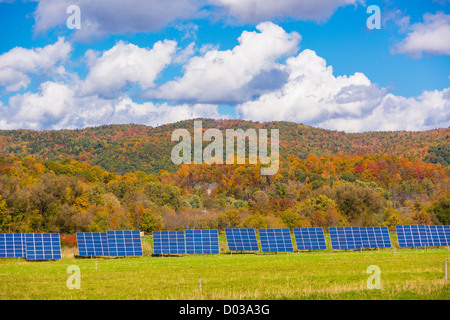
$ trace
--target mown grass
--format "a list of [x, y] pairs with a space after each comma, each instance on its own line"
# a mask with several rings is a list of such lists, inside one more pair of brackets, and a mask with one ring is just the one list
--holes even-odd
[[[330, 250], [321, 251], [269, 254], [223, 254], [210, 256], [187, 255], [176, 257], [155, 257], [147, 256], [136, 258], [75, 259], [66, 251], [66, 257], [59, 261], [33, 262], [22, 259], [0, 259], [0, 299], [181, 299], [334, 299], [450, 299], [450, 284], [444, 280], [444, 260], [450, 261], [450, 250], [443, 248], [439, 249], [390, 249], [334, 252]], [[81, 289], [68, 289], [66, 283], [70, 275], [66, 268], [75, 264], [81, 269]], [[367, 289], [367, 279], [372, 275], [366, 272], [369, 265], [377, 265], [381, 271], [381, 289]], [[143, 242], [144, 247], [148, 246], [146, 250], [151, 251], [151, 238], [146, 238]], [[226, 247], [221, 236], [221, 251], [226, 253]], [[201, 277], [201, 295], [199, 288], [199, 277]]]

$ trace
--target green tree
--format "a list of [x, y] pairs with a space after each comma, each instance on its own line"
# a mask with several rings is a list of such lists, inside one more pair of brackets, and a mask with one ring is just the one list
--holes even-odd
[[432, 207], [431, 207], [430, 211], [435, 214], [436, 218], [444, 225], [450, 225], [450, 197], [448, 194], [441, 197], [436, 201], [434, 202]]
[[190, 206], [193, 208], [199, 209], [202, 208], [202, 204], [201, 199], [198, 195], [193, 194], [189, 194], [188, 199]]
[[324, 211], [330, 206], [336, 206], [336, 205], [335, 201], [322, 194], [319, 194], [319, 195], [315, 197], [309, 198], [307, 202], [309, 206], [315, 210], [319, 210]]
[[10, 225], [10, 224], [12, 220], [11, 216], [8, 213], [8, 208], [7, 210], [6, 200], [4, 199], [0, 196], [0, 231], [4, 232], [9, 231]]
[[230, 228], [234, 228], [238, 227], [241, 222], [241, 216], [239, 215], [239, 211], [236, 209], [228, 209], [223, 212], [219, 214], [218, 219], [219, 229]]
[[253, 195], [251, 200], [250, 201], [250, 206], [252, 210], [258, 213], [263, 213], [267, 211], [267, 207], [269, 202], [269, 198], [268, 197], [264, 191], [256, 191]]
[[268, 225], [264, 218], [261, 214], [253, 213], [254, 214], [250, 214], [243, 222], [243, 226], [246, 228], [255, 228], [257, 229], [266, 228], [269, 226]]
[[171, 207], [175, 210], [181, 210], [183, 201], [182, 200], [180, 191], [177, 187], [157, 182], [154, 183], [150, 183], [145, 186], [145, 192], [149, 199], [151, 201], [159, 206], [167, 206]]
[[318, 227], [333, 226], [337, 226], [344, 223], [342, 217], [338, 211], [336, 201], [323, 194], [320, 194], [316, 196], [309, 198], [306, 202], [301, 208], [302, 213], [311, 221], [312, 226]]
[[288, 196], [287, 185], [286, 183], [276, 182], [275, 186], [276, 186], [275, 194], [276, 198], [285, 198]]
[[287, 210], [281, 212], [279, 215], [282, 220], [287, 227], [291, 229], [292, 229], [299, 226], [298, 225], [300, 218], [299, 214], [295, 212], [291, 209], [287, 209]]
[[383, 212], [386, 206], [386, 200], [372, 187], [359, 186], [352, 183], [345, 183], [332, 188], [325, 188], [320, 191], [322, 192], [335, 201], [339, 210], [344, 216], [348, 218], [350, 222], [373, 221], [374, 217], [370, 215], [382, 215]]
[[388, 230], [394, 231], [396, 225], [402, 225], [403, 223], [403, 222], [400, 216], [397, 211], [393, 210], [392, 211], [388, 219], [381, 225], [386, 226], [390, 229]]
[[431, 218], [429, 213], [424, 210], [420, 209], [421, 210], [414, 211], [411, 215], [411, 219], [412, 217], [413, 224], [426, 225], [431, 225], [432, 223]]
[[143, 211], [143, 214], [140, 227], [141, 230], [147, 233], [150, 233], [159, 229], [161, 225], [161, 221], [153, 214], [152, 210], [148, 209]]

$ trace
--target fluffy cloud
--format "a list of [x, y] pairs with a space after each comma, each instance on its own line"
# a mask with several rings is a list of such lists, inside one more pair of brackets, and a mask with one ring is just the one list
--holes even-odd
[[156, 31], [169, 24], [179, 19], [191, 18], [197, 15], [205, 0], [172, 0], [168, 1], [152, 0], [134, 0], [122, 1], [100, 0], [93, 1], [89, 0], [40, 0], [34, 15], [36, 20], [35, 31], [39, 33], [43, 32], [58, 26], [65, 26], [69, 15], [65, 12], [70, 5], [79, 5], [82, 19], [81, 29], [75, 32], [75, 38], [79, 40], [91, 40], [103, 36], [113, 34], [122, 34], [128, 32], [149, 32]]
[[277, 62], [280, 58], [297, 53], [298, 45], [301, 38], [297, 32], [287, 33], [280, 27], [270, 22], [260, 24], [256, 27], [259, 32], [243, 32], [238, 40], [240, 44], [231, 50], [221, 51], [213, 48], [200, 56], [193, 57], [184, 67], [183, 77], [163, 84], [156, 90], [149, 92], [147, 96], [163, 99], [189, 101], [208, 103], [231, 103], [244, 101], [278, 86], [284, 82], [286, 77], [283, 66]]
[[150, 32], [157, 31], [168, 25], [186, 21], [193, 18], [205, 18], [224, 19], [229, 22], [248, 23], [257, 23], [278, 18], [291, 18], [301, 20], [310, 20], [321, 22], [328, 20], [339, 7], [364, 3], [364, 0], [282, 0], [272, 1], [250, 0], [150, 0], [145, 1], [139, 0], [120, 1], [102, 0], [91, 1], [87, 0], [37, 0], [39, 3], [35, 12], [35, 32], [41, 33], [56, 27], [65, 27], [69, 15], [65, 12], [69, 6], [74, 4], [80, 7], [82, 19], [81, 29], [75, 31], [74, 36], [76, 40], [86, 41], [113, 34], [121, 34], [129, 32]]
[[[0, 56], [0, 84], [9, 90], [27, 87], [33, 73], [49, 73], [51, 79], [45, 79], [35, 92], [16, 93], [7, 100], [0, 101], [0, 129], [46, 129], [79, 128], [115, 123], [137, 123], [156, 125], [199, 117], [214, 118], [227, 118], [218, 112], [217, 102], [229, 102], [236, 105], [237, 118], [259, 121], [293, 121], [324, 128], [355, 132], [375, 130], [421, 130], [450, 126], [450, 89], [426, 91], [416, 98], [407, 98], [391, 94], [374, 84], [363, 73], [335, 76], [331, 67], [313, 51], [307, 49], [297, 54], [301, 36], [296, 33], [287, 33], [280, 27], [270, 22], [258, 24], [256, 32], [243, 32], [239, 38], [239, 44], [231, 50], [221, 51], [214, 47], [206, 46], [199, 50], [201, 56], [195, 56], [194, 42], [179, 51], [175, 41], [159, 41], [150, 49], [119, 42], [111, 49], [97, 53], [88, 49], [84, 57], [88, 71], [86, 79], [80, 79], [78, 74], [65, 69], [64, 62], [71, 50], [71, 45], [61, 38], [55, 44], [35, 49], [16, 48]], [[171, 63], [184, 65], [183, 77], [158, 85], [154, 84], [158, 74]], [[137, 103], [130, 98], [128, 92], [141, 93], [146, 90], [148, 96], [174, 102], [169, 103], [152, 101]], [[138, 90], [127, 90], [130, 86]]]
[[280, 89], [263, 95], [257, 99], [243, 103], [237, 106], [238, 118], [265, 121], [279, 120], [284, 121], [293, 121], [324, 128], [353, 132], [387, 130], [417, 130], [432, 129], [438, 127], [446, 127], [450, 125], [450, 88], [442, 91], [425, 92], [418, 98], [406, 98], [385, 93], [385, 89], [380, 89], [361, 73], [356, 73], [350, 76], [334, 76], [332, 67], [326, 65], [326, 61], [310, 50], [304, 50], [296, 57], [288, 59], [286, 64], [289, 71], [289, 78], [287, 83]]
[[321, 22], [329, 19], [337, 8], [346, 6], [351, 4], [356, 5], [361, 0], [316, 0], [312, 1], [308, 0], [284, 0], [272, 1], [250, 0], [212, 0], [212, 2], [225, 9], [226, 14], [241, 23], [257, 23], [262, 21], [271, 20], [275, 18], [286, 17], [295, 18], [301, 20], [312, 20]]
[[23, 75], [14, 77], [18, 86], [21, 78], [29, 82], [28, 73], [52, 69], [52, 80], [41, 83], [36, 92], [29, 91], [22, 94], [15, 94], [10, 97], [7, 104], [0, 103], [0, 129], [46, 129], [79, 128], [116, 123], [140, 123], [154, 126], [182, 120], [201, 117], [212, 118], [227, 118], [218, 112], [218, 106], [211, 104], [175, 104], [146, 102], [136, 103], [126, 93], [126, 88], [131, 85], [137, 85], [141, 89], [148, 89], [154, 85], [154, 81], [160, 72], [177, 57], [180, 64], [190, 57], [194, 45], [190, 45], [176, 56], [177, 43], [173, 41], [158, 41], [150, 50], [119, 41], [112, 49], [99, 53], [88, 49], [84, 58], [89, 71], [85, 79], [80, 79], [78, 74], [66, 70], [62, 64], [56, 65], [58, 61], [62, 61], [70, 52], [71, 46], [61, 38], [56, 44], [32, 50], [17, 48], [0, 57], [1, 74], [4, 80], [8, 74], [5, 70], [13, 70], [17, 73], [21, 71]]
[[196, 104], [192, 105], [185, 104], [177, 105], [170, 105], [166, 103], [156, 104], [151, 102], [137, 103], [126, 95], [117, 97], [113, 99], [104, 99], [97, 96], [87, 96], [83, 97], [77, 96], [75, 89], [68, 85], [49, 81], [42, 84], [37, 93], [18, 94], [9, 99], [9, 106], [0, 106], [0, 128], [5, 129], [34, 129], [38, 130], [45, 129], [70, 129], [109, 124], [118, 124], [139, 123], [154, 126], [189, 119], [202, 117], [209, 118], [226, 118], [219, 114], [217, 105]]
[[325, 119], [318, 125], [331, 129], [344, 130], [348, 132], [379, 131], [410, 130], [408, 131], [426, 130], [450, 126], [450, 88], [439, 91], [425, 91], [417, 98], [407, 98], [390, 94], [385, 95], [380, 103], [368, 113], [360, 118], [343, 117], [334, 119]]
[[410, 31], [405, 39], [398, 44], [392, 49], [393, 53], [405, 53], [415, 57], [420, 57], [423, 53], [427, 53], [437, 55], [450, 55], [450, 15], [439, 12], [435, 14], [425, 14], [423, 17], [424, 23], [417, 23], [410, 26]]
[[326, 61], [311, 50], [303, 50], [297, 57], [289, 58], [286, 63], [289, 74], [288, 82], [279, 90], [263, 95], [258, 99], [240, 104], [237, 109], [239, 116], [246, 119], [271, 120], [292, 120], [314, 125], [320, 122], [325, 118], [349, 115], [356, 117], [360, 117], [364, 111], [369, 109], [382, 98], [383, 92], [371, 83], [369, 79], [360, 72], [350, 77], [344, 76], [335, 77], [331, 66], [326, 66]]
[[8, 119], [9, 127], [16, 122], [21, 128], [39, 129], [43, 127], [51, 126], [56, 121], [69, 111], [74, 109], [73, 100], [73, 93], [66, 85], [52, 82], [44, 82], [40, 88], [42, 93], [26, 93], [22, 95], [15, 95], [9, 99], [9, 109], [4, 109], [1, 117]]
[[156, 42], [151, 50], [145, 49], [132, 44], [118, 43], [112, 48], [103, 53], [101, 57], [97, 58], [93, 57], [91, 50], [87, 56], [90, 67], [90, 71], [80, 88], [81, 95], [89, 95], [96, 94], [106, 98], [114, 98], [125, 86], [137, 84], [143, 89], [148, 89], [154, 85], [154, 81], [159, 73], [170, 63], [176, 50], [177, 42], [168, 40]]
[[44, 74], [53, 72], [58, 64], [66, 60], [72, 48], [70, 43], [66, 42], [64, 38], [59, 38], [57, 42], [46, 46], [42, 48], [28, 49], [18, 47], [14, 48], [7, 52], [0, 55], [0, 85], [10, 92], [17, 91], [28, 86], [31, 80], [29, 75], [38, 73], [42, 75]]

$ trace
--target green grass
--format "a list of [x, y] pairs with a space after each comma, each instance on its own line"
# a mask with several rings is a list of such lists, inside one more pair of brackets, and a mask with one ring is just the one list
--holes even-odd
[[[450, 299], [450, 283], [444, 281], [444, 260], [450, 261], [450, 252], [447, 248], [435, 249], [390, 249], [334, 252], [330, 250], [321, 251], [269, 254], [259, 253], [255, 254], [185, 255], [177, 257], [154, 257], [148, 256], [133, 258], [78, 259], [65, 257], [58, 261], [34, 262], [15, 259], [0, 259], [0, 299], [219, 299], [398, 299]], [[72, 265], [78, 265], [81, 271], [81, 288], [71, 290], [66, 287], [68, 277], [67, 268]], [[381, 289], [367, 289], [367, 279], [372, 275], [366, 272], [369, 265], [377, 265], [381, 271]], [[147, 251], [151, 251], [151, 238], [145, 237], [143, 244]], [[226, 253], [227, 248], [221, 235], [221, 251]], [[202, 295], [199, 291], [199, 277], [201, 277]]]

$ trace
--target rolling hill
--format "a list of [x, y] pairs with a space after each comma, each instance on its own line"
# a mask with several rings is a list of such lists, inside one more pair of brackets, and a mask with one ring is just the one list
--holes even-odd
[[[177, 168], [170, 159], [171, 150], [176, 143], [171, 141], [171, 133], [177, 128], [185, 128], [193, 132], [193, 119], [155, 127], [131, 124], [127, 125], [111, 125], [74, 130], [36, 131], [30, 130], [0, 130], [0, 156], [21, 158], [29, 156], [39, 160], [52, 160], [73, 159], [80, 162], [98, 166], [106, 170], [120, 174], [138, 171], [155, 174], [163, 170], [174, 172]], [[202, 119], [203, 129], [214, 128], [224, 131], [226, 129], [280, 129], [280, 155], [285, 158], [290, 154], [303, 158], [312, 153], [318, 156], [338, 154], [350, 155], [373, 154], [395, 155], [435, 163], [440, 163], [445, 167], [450, 163], [449, 128], [418, 132], [397, 131], [389, 132], [348, 133], [311, 127], [291, 122], [257, 122], [238, 120], [222, 120]]]

